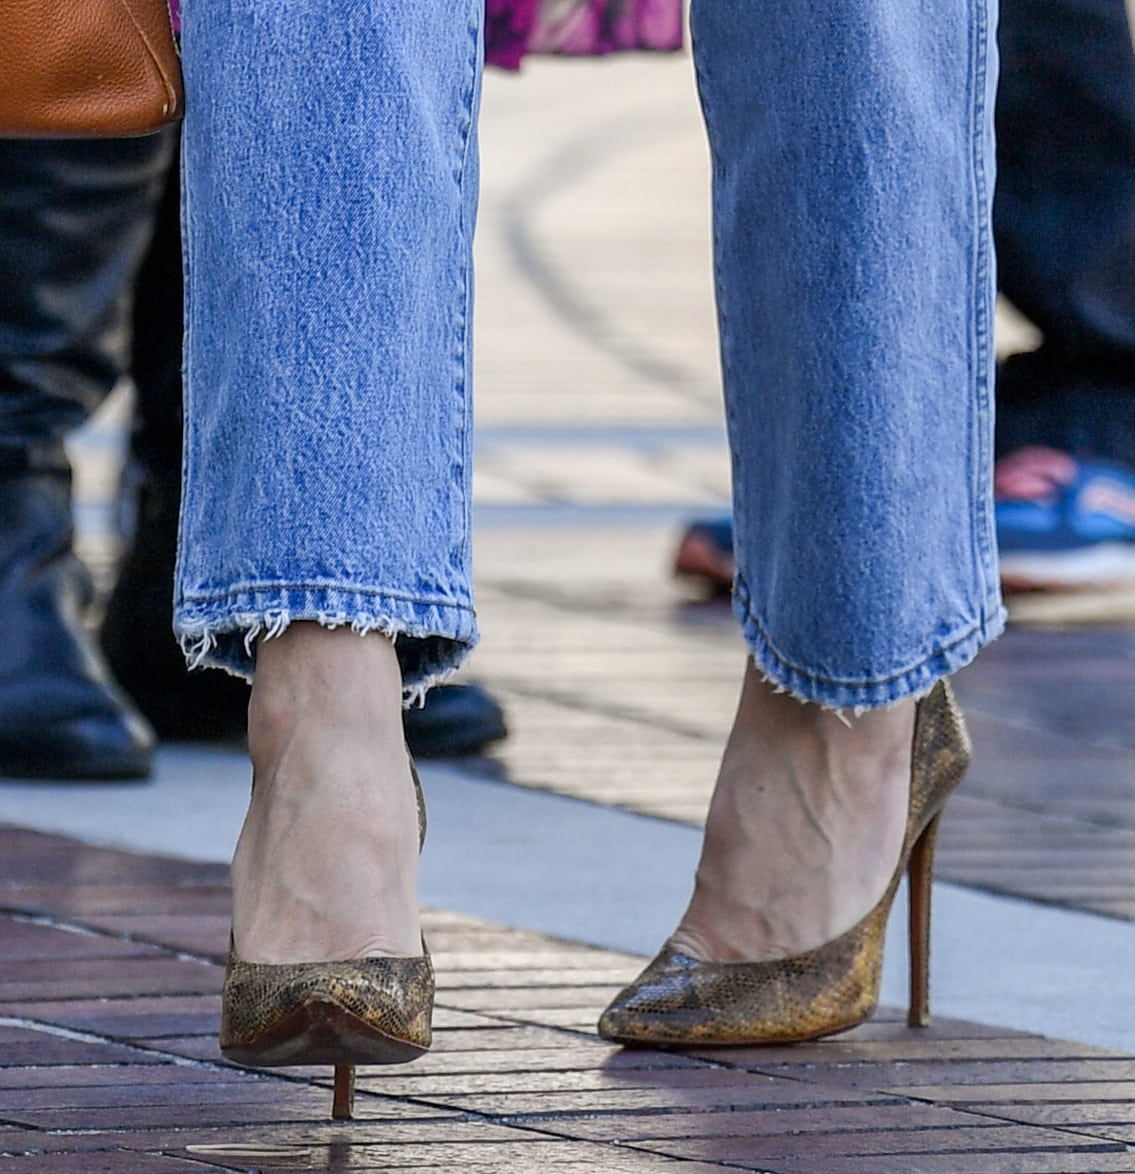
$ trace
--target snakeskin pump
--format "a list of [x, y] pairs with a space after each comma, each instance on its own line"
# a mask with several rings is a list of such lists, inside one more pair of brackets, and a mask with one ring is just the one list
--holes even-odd
[[969, 765], [971, 748], [961, 715], [947, 682], [939, 681], [917, 707], [913, 742], [909, 809], [903, 850], [897, 868], [882, 898], [856, 925], [828, 943], [789, 958], [760, 962], [705, 963], [666, 945], [640, 976], [615, 998], [599, 1020], [598, 1034], [619, 1044], [670, 1047], [778, 1044], [806, 1041], [850, 1029], [867, 1019], [877, 1007], [887, 920], [903, 872], [909, 873], [911, 992], [908, 1022], [915, 1027], [929, 1024], [929, 927], [934, 848], [941, 811]]
[[[273, 964], [242, 961], [235, 953], [231, 940], [223, 987], [220, 1045], [223, 1056], [242, 1065], [261, 1067], [332, 1064], [336, 1070], [332, 1117], [350, 1120], [354, 1109], [354, 1066], [402, 1063], [415, 1059], [429, 1049], [432, 1041], [431, 1021], [434, 993], [434, 972], [423, 938], [421, 957], [388, 956], [340, 961]], [[411, 760], [411, 768], [417, 801], [420, 845], [425, 842], [426, 812], [419, 777]]]

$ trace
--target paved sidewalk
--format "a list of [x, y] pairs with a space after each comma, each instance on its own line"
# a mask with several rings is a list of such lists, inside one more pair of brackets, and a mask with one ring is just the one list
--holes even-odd
[[0, 831], [0, 1160], [14, 1171], [87, 1174], [205, 1170], [325, 1170], [434, 1169], [484, 1172], [558, 1170], [632, 1172], [736, 1169], [818, 1174], [1135, 1171], [1135, 1060], [1111, 1052], [951, 1020], [914, 1032], [891, 1013], [837, 1039], [803, 1046], [676, 1055], [614, 1048], [594, 1036], [593, 1022], [606, 1000], [637, 968], [638, 960], [460, 916], [431, 912], [425, 928], [440, 977], [435, 1051], [408, 1067], [363, 1070], [354, 1123], [328, 1121], [330, 1071], [295, 1069], [256, 1073], [229, 1066], [219, 1056], [215, 1034], [229, 910], [224, 866], [191, 864], [90, 847], [35, 832]]
[[[940, 873], [971, 888], [939, 893], [948, 910], [996, 909], [997, 923], [939, 918], [937, 976], [992, 988], [1042, 939], [1045, 971], [1022, 968], [991, 1000], [991, 1022], [1020, 1022], [1016, 1007], [1043, 989], [1095, 1045], [1055, 1040], [1051, 1017], [1029, 1033], [941, 1017], [929, 1031], [910, 1031], [894, 1009], [844, 1037], [806, 1046], [685, 1056], [613, 1049], [593, 1035], [597, 1011], [639, 965], [624, 924], [659, 914], [636, 884], [648, 864], [677, 875], [678, 848], [696, 838], [739, 680], [744, 652], [724, 606], [692, 597], [668, 577], [668, 555], [682, 518], [724, 506], [728, 485], [711, 306], [706, 159], [685, 58], [650, 61], [538, 64], [521, 77], [488, 79], [483, 136], [485, 189], [479, 241], [477, 551], [483, 644], [469, 669], [505, 701], [513, 735], [492, 756], [425, 771], [438, 834], [490, 804], [499, 824], [477, 841], [473, 870], [528, 853], [528, 871], [501, 894], [499, 922], [471, 915], [466, 874], [442, 876], [426, 928], [440, 976], [436, 1052], [410, 1067], [364, 1074], [355, 1124], [328, 1122], [330, 1072], [251, 1073], [222, 1063], [214, 1040], [228, 919], [226, 854], [248, 770], [235, 755], [172, 746], [162, 752], [164, 777], [147, 789], [0, 785], [0, 802], [29, 827], [58, 829], [96, 807], [121, 851], [31, 830], [0, 829], [0, 1162], [18, 1172], [436, 1169], [479, 1172], [711, 1170], [885, 1174], [1135, 1171], [1135, 1059], [1098, 1046], [1114, 1042], [1091, 1016], [1096, 1005], [1129, 1010], [1130, 966], [1086, 955], [1104, 937], [1130, 951], [1135, 920], [1135, 630], [1121, 626], [1011, 632], [957, 682], [980, 751], [977, 764], [949, 811]], [[109, 505], [117, 434], [104, 420], [83, 442], [80, 484], [86, 553], [105, 569], [112, 554]], [[548, 793], [570, 796], [594, 839], [593, 871], [554, 838], [570, 804]], [[156, 834], [146, 795], [178, 793], [156, 816], [177, 830], [179, 860], [141, 850]], [[571, 931], [618, 952], [532, 931], [540, 926], [580, 925], [566, 914], [584, 904], [614, 928]], [[542, 876], [566, 877], [552, 898], [534, 883]]]

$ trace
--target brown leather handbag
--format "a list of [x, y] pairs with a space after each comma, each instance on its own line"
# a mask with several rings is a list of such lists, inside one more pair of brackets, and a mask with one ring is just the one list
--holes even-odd
[[0, 137], [121, 137], [151, 133], [181, 117], [184, 101], [179, 60], [167, 0], [0, 0]]

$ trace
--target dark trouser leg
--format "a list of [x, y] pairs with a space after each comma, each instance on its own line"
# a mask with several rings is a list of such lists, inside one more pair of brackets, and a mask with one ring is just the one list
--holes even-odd
[[114, 687], [82, 620], [91, 596], [90, 579], [72, 551], [69, 469], [62, 446], [64, 436], [87, 417], [115, 384], [125, 365], [130, 287], [149, 235], [152, 213], [171, 148], [168, 135], [145, 139], [92, 142], [0, 142], [0, 393], [0, 774], [87, 777], [137, 776], [148, 772], [153, 736]]
[[244, 738], [249, 685], [219, 672], [189, 672], [172, 630], [173, 586], [181, 486], [183, 395], [182, 384], [183, 287], [179, 208], [179, 169], [175, 163], [168, 172], [151, 239], [136, 280], [130, 365], [137, 392], [131, 456], [138, 485], [136, 530], [107, 607], [101, 634], [101, 645], [114, 673], [162, 738], [174, 740]]
[[997, 105], [999, 174], [995, 213], [1001, 289], [1042, 331], [1046, 339], [1038, 352], [1006, 362], [999, 387], [998, 449], [1003, 453], [1024, 443], [1043, 443], [1135, 461], [1135, 63], [1123, 0], [1001, 0], [1002, 81]]

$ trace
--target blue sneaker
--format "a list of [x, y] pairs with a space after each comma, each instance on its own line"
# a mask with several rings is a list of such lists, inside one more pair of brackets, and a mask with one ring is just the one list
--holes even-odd
[[1002, 587], [1008, 591], [1103, 588], [1135, 582], [1135, 472], [1117, 463], [1075, 459], [1052, 449], [1024, 449], [999, 462], [995, 479], [997, 536], [1000, 554]]
[[731, 515], [725, 514], [693, 521], [681, 536], [674, 558], [674, 575], [695, 581], [712, 594], [726, 594], [731, 590], [735, 568]]

